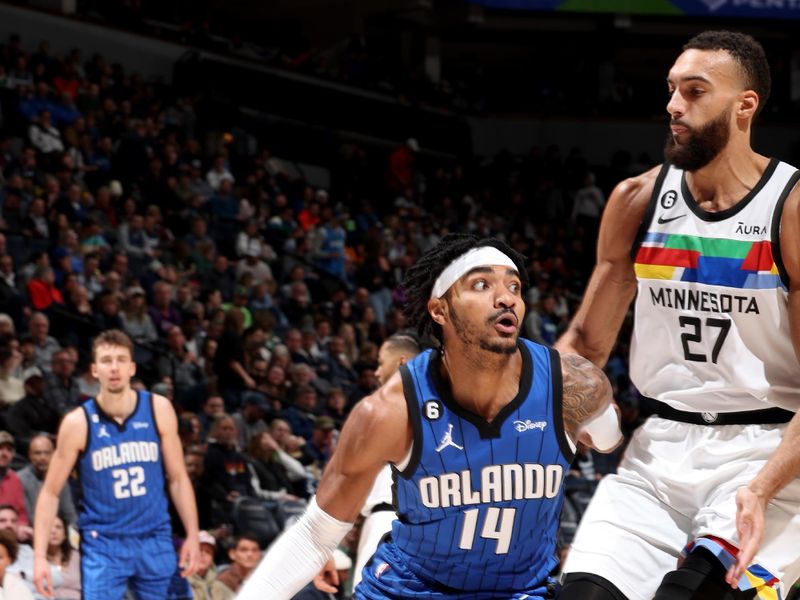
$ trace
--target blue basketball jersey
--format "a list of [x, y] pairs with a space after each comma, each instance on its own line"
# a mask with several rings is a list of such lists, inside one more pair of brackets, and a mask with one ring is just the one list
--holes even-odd
[[82, 404], [87, 420], [88, 430], [86, 448], [78, 460], [82, 502], [79, 520], [80, 529], [110, 535], [140, 535], [170, 528], [160, 436], [156, 425], [152, 397], [149, 392], [138, 392], [136, 409], [121, 425], [103, 412], [95, 399], [90, 399]]
[[423, 581], [430, 581], [460, 598], [457, 591], [508, 592], [542, 589], [557, 562], [555, 555], [556, 537], [563, 498], [562, 485], [573, 455], [564, 430], [562, 415], [562, 379], [559, 355], [552, 349], [521, 339], [519, 345], [523, 362], [518, 394], [490, 423], [454, 402], [440, 373], [440, 354], [427, 350], [402, 368], [401, 374], [413, 430], [413, 445], [410, 462], [401, 472], [394, 468], [394, 490], [398, 519], [394, 524], [391, 539], [407, 568]]

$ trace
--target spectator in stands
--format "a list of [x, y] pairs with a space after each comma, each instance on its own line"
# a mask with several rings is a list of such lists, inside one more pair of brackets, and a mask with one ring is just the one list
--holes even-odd
[[46, 157], [56, 152], [63, 152], [64, 146], [60, 131], [51, 123], [51, 113], [47, 110], [43, 110], [39, 115], [38, 119], [31, 124], [28, 132], [30, 142], [35, 149]]
[[259, 388], [271, 401], [274, 409], [280, 411], [287, 402], [288, 388], [285, 369], [279, 364], [273, 362], [268, 368], [266, 378], [266, 382]]
[[100, 292], [95, 303], [97, 307], [94, 313], [93, 319], [98, 331], [104, 331], [112, 329], [121, 329], [123, 325], [120, 314], [120, 301], [116, 293], [110, 291]]
[[346, 391], [351, 389], [354, 386], [357, 379], [357, 374], [352, 364], [345, 351], [345, 343], [343, 338], [339, 336], [331, 336], [327, 349], [323, 355], [322, 360], [326, 367], [324, 375], [333, 387], [341, 388]]
[[[54, 445], [50, 436], [44, 435], [36, 435], [30, 439], [28, 447], [28, 457], [31, 463], [19, 471], [18, 475], [23, 488], [26, 511], [30, 518], [33, 518], [36, 501], [53, 455]], [[65, 485], [59, 496], [58, 515], [67, 523], [77, 523], [77, 513], [69, 487]]]
[[243, 403], [241, 409], [232, 415], [237, 431], [237, 447], [243, 449], [247, 448], [252, 437], [262, 432], [267, 430], [268, 426], [264, 419], [272, 414], [272, 408], [267, 404], [266, 397], [260, 391], [249, 390], [243, 393]]
[[165, 281], [159, 281], [154, 285], [153, 304], [149, 307], [148, 312], [159, 335], [165, 337], [172, 326], [181, 324], [181, 317], [179, 312], [173, 302], [173, 285]]
[[34, 271], [31, 278], [27, 283], [27, 291], [32, 307], [38, 311], [46, 310], [50, 308], [53, 303], [59, 304], [63, 304], [64, 300], [60, 291], [55, 285], [55, 274], [53, 269], [49, 266], [41, 266]]
[[302, 384], [294, 387], [294, 404], [283, 411], [281, 416], [289, 425], [293, 433], [307, 440], [311, 438], [313, 431], [317, 408], [317, 394], [313, 387], [309, 385]]
[[256, 474], [259, 487], [257, 491], [261, 497], [285, 500], [296, 499], [295, 493], [305, 496], [305, 487], [309, 476], [304, 466], [286, 453], [268, 431], [262, 431], [251, 438], [248, 448], [248, 455], [252, 466]]
[[55, 600], [81, 600], [83, 596], [81, 592], [81, 569], [79, 552], [70, 544], [68, 525], [70, 521], [65, 521], [59, 516], [55, 516], [47, 550], [47, 559], [52, 571], [60, 572], [60, 585], [54, 584], [53, 593]]
[[320, 476], [328, 462], [335, 448], [335, 440], [336, 426], [334, 421], [331, 417], [325, 416], [315, 418], [311, 437], [308, 441], [307, 448], [314, 460], [314, 468]]
[[147, 364], [153, 357], [153, 346], [158, 340], [158, 334], [152, 319], [147, 311], [146, 297], [143, 289], [137, 285], [127, 289], [125, 302], [123, 311], [119, 315], [123, 331], [129, 335], [134, 343], [134, 359], [139, 364]]
[[369, 395], [378, 388], [380, 384], [375, 374], [375, 365], [377, 361], [362, 364], [358, 369], [358, 377], [356, 385], [352, 390], [349, 396], [349, 406], [353, 406], [356, 402]]
[[258, 538], [251, 534], [243, 533], [236, 537], [234, 547], [230, 549], [228, 555], [231, 561], [231, 566], [218, 574], [217, 578], [212, 584], [212, 597], [216, 600], [232, 600], [241, 587], [244, 581], [256, 567], [261, 557], [261, 551]]
[[216, 418], [209, 434], [209, 443], [204, 462], [204, 493], [208, 494], [217, 504], [217, 509], [222, 515], [229, 516], [232, 512], [233, 504], [238, 498], [246, 496], [254, 497], [255, 493], [251, 483], [251, 476], [247, 466], [247, 459], [236, 447], [237, 432], [234, 420], [227, 413]]
[[[18, 550], [16, 560], [11, 565], [7, 567], [7, 571], [19, 575], [36, 600], [46, 600], [40, 595], [35, 593], [33, 582], [34, 560], [33, 548], [26, 541], [30, 539], [31, 532], [30, 527], [21, 523], [19, 510], [10, 504], [0, 504], [0, 530], [6, 530], [13, 534], [17, 542], [24, 542], [18, 544]], [[53, 572], [53, 585], [58, 587], [61, 583], [60, 572]]]
[[49, 240], [51, 236], [50, 224], [47, 218], [46, 211], [47, 207], [45, 201], [41, 198], [35, 198], [28, 207], [27, 214], [22, 224], [22, 234], [27, 238], [39, 240]]
[[49, 371], [52, 366], [52, 356], [60, 347], [57, 341], [49, 335], [50, 327], [50, 320], [44, 313], [36, 312], [31, 317], [29, 323], [29, 334], [34, 346], [35, 365], [44, 371]]
[[532, 310], [526, 315], [524, 326], [526, 337], [531, 340], [544, 345], [552, 346], [558, 336], [561, 320], [555, 315], [556, 301], [552, 294], [546, 293], [541, 298], [538, 309]]
[[198, 417], [202, 426], [202, 436], [204, 440], [207, 437], [215, 420], [220, 416], [225, 415], [225, 406], [223, 398], [218, 395], [210, 395], [203, 403], [201, 411]]
[[224, 328], [214, 360], [214, 367], [218, 377], [218, 390], [225, 400], [226, 406], [229, 410], [235, 410], [241, 403], [240, 393], [245, 389], [254, 389], [256, 384], [252, 378], [247, 372], [244, 365], [244, 350], [241, 336], [244, 330], [244, 316], [239, 310], [230, 310], [225, 313], [224, 320]]
[[207, 292], [214, 290], [218, 290], [222, 295], [223, 301], [230, 301], [233, 297], [235, 289], [237, 284], [235, 271], [230, 265], [228, 258], [224, 255], [220, 254], [214, 260], [213, 267], [211, 271], [206, 274], [202, 288]]
[[[188, 475], [192, 483], [197, 503], [198, 513], [198, 520], [200, 528], [209, 528], [219, 523], [214, 521], [214, 515], [211, 498], [206, 492], [204, 487], [204, 473], [205, 451], [202, 446], [194, 446], [185, 450], [184, 455], [184, 460]], [[185, 534], [180, 519], [176, 519], [173, 513], [172, 522], [178, 536], [182, 538]]]
[[0, 598], [7, 600], [33, 600], [33, 595], [28, 587], [18, 574], [9, 570], [9, 566], [17, 561], [19, 546], [12, 531], [8, 529], [0, 529], [0, 594]]
[[252, 285], [257, 285], [272, 280], [272, 272], [270, 266], [261, 258], [261, 249], [259, 243], [250, 243], [244, 252], [243, 257], [238, 262], [235, 270], [235, 274], [237, 281], [241, 281], [242, 277], [245, 273], [249, 273], [252, 277]]
[[21, 364], [22, 356], [19, 350], [19, 341], [8, 333], [0, 334], [0, 410], [4, 409], [22, 399], [25, 394], [24, 383], [21, 377]]
[[44, 401], [61, 416], [79, 405], [81, 400], [81, 393], [75, 373], [76, 361], [71, 351], [66, 348], [62, 348], [53, 353], [51, 371], [44, 374], [44, 388], [43, 393]]
[[343, 389], [337, 387], [333, 387], [328, 392], [323, 410], [324, 415], [333, 419], [337, 428], [341, 428], [348, 414], [347, 397]]
[[44, 384], [41, 370], [34, 366], [26, 369], [23, 375], [25, 390], [25, 396], [9, 408], [5, 416], [6, 424], [8, 428], [20, 442], [26, 446], [34, 435], [39, 432], [55, 433], [61, 416], [58, 411], [44, 400], [43, 393]]
[[176, 390], [176, 401], [178, 405], [190, 410], [195, 410], [199, 407], [207, 389], [207, 380], [196, 355], [186, 349], [186, 339], [180, 326], [174, 325], [169, 328], [167, 336], [167, 349], [158, 360], [158, 373], [161, 378], [170, 377]]
[[235, 182], [235, 178], [226, 166], [226, 159], [224, 155], [219, 155], [214, 158], [213, 166], [206, 175], [206, 179], [211, 188], [215, 191], [219, 189], [222, 182], [227, 181], [231, 183], [231, 184]]
[[15, 438], [7, 431], [0, 431], [0, 505], [10, 505], [19, 517], [20, 530], [16, 532], [20, 541], [29, 541], [32, 532], [25, 504], [25, 496], [21, 481], [17, 473], [9, 467], [15, 451]]
[[199, 563], [197, 572], [189, 577], [189, 582], [191, 586], [194, 600], [215, 600], [212, 594], [212, 585], [217, 577], [217, 571], [214, 561], [214, 556], [216, 549], [216, 540], [207, 530], [200, 530], [199, 535], [200, 552], [199, 559]]
[[345, 253], [346, 233], [342, 225], [343, 212], [339, 211], [334, 211], [332, 207], [326, 205], [321, 212], [321, 221], [315, 232], [312, 254], [317, 267], [332, 276], [342, 280], [346, 280], [346, 271], [345, 266], [346, 258]]

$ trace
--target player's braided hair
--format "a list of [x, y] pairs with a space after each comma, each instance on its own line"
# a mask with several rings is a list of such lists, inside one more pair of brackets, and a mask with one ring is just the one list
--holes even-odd
[[435, 246], [419, 258], [415, 264], [407, 271], [403, 284], [406, 300], [403, 311], [408, 321], [408, 326], [416, 331], [421, 338], [431, 336], [442, 342], [441, 328], [429, 315], [427, 305], [435, 281], [445, 268], [454, 260], [471, 249], [487, 246], [496, 248], [508, 256], [514, 262], [520, 275], [523, 288], [527, 287], [528, 279], [525, 262], [525, 257], [497, 238], [480, 238], [469, 234], [448, 234]]

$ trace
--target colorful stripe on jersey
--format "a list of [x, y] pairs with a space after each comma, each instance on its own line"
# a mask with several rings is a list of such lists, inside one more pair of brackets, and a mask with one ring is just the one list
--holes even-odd
[[655, 232], [647, 232], [633, 262], [637, 278], [692, 282], [743, 289], [785, 289], [772, 253], [772, 241], [746, 241]]

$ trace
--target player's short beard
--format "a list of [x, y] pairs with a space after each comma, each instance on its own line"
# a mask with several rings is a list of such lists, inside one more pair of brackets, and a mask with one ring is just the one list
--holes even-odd
[[506, 356], [514, 354], [517, 348], [517, 340], [519, 332], [504, 343], [496, 340], [488, 339], [479, 333], [472, 327], [459, 317], [454, 308], [452, 303], [448, 299], [451, 321], [458, 337], [465, 346], [468, 347], [477, 341], [479, 348], [492, 353]]
[[664, 152], [667, 162], [680, 169], [691, 172], [697, 171], [710, 163], [722, 150], [727, 144], [730, 137], [730, 113], [728, 107], [716, 117], [698, 129], [688, 129], [689, 138], [684, 144], [677, 144], [674, 135], [670, 132], [667, 137]]

